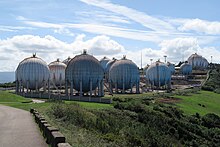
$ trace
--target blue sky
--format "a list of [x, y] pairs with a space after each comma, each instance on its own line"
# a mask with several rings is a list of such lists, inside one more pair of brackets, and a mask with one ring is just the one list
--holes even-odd
[[143, 66], [150, 63], [151, 58], [155, 61], [159, 59], [163, 61], [163, 56], [167, 55], [170, 62], [176, 63], [187, 59], [189, 55], [195, 52], [205, 57], [210, 61], [210, 57], [213, 56], [213, 61], [217, 63], [220, 55], [219, 41], [220, 37], [220, 9], [218, 8], [220, 1], [216, 0], [205, 1], [197, 0], [153, 0], [79, 0], [65, 0], [61, 1], [55, 0], [50, 0], [46, 1], [40, 0], [10, 0], [0, 0], [0, 71], [14, 71], [20, 61], [24, 58], [31, 56], [34, 52], [49, 64], [57, 58], [63, 60], [69, 56], [73, 57], [77, 54], [81, 53], [82, 49], [87, 49], [89, 53], [100, 59], [104, 56], [120, 58], [125, 55], [139, 66], [141, 61], [141, 52], [143, 56]]

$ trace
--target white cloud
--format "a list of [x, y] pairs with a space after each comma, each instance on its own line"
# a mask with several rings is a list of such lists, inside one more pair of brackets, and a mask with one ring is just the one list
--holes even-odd
[[[164, 55], [167, 55], [167, 61], [173, 62], [174, 63], [178, 63], [179, 61], [183, 61], [187, 60], [190, 55], [194, 53], [197, 53], [201, 55], [207, 59], [208, 61], [212, 55], [213, 57], [213, 62], [219, 62], [216, 57], [220, 56], [220, 51], [218, 50], [214, 47], [201, 47], [199, 46], [197, 38], [174, 38], [176, 39], [166, 40], [162, 41], [159, 45], [160, 49], [158, 50], [153, 49], [149, 48], [146, 48], [142, 50], [143, 56], [143, 66], [147, 64], [150, 64], [150, 59], [153, 59], [154, 62], [160, 59], [160, 61], [164, 61]], [[132, 52], [128, 52], [129, 55], [130, 53], [130, 58], [133, 59], [140, 67], [140, 59], [141, 51], [137, 51], [133, 57], [132, 56]]]
[[96, 6], [115, 13], [126, 17], [142, 25], [155, 31], [162, 32], [175, 32], [176, 30], [173, 26], [166, 22], [162, 20], [155, 17], [150, 16], [145, 13], [132, 9], [121, 5], [110, 3], [109, 1], [101, 0], [79, 0], [82, 2], [87, 3], [85, 4]]
[[96, 55], [103, 56], [107, 54], [116, 55], [120, 53], [120, 52], [124, 52], [124, 47], [115, 41], [111, 39], [107, 36], [97, 36], [89, 40], [85, 40], [85, 35], [81, 35], [77, 36], [73, 43], [68, 43], [61, 41], [57, 39], [52, 36], [48, 35], [44, 37], [29, 35], [24, 35], [20, 36], [16, 36], [4, 40], [0, 40], [0, 47], [1, 57], [0, 67], [1, 67], [0, 71], [14, 71], [19, 62], [25, 58], [30, 56], [36, 52], [38, 56], [45, 60], [48, 63], [59, 58], [62, 60], [69, 56], [73, 57], [74, 54], [78, 54], [82, 52], [82, 49], [87, 49], [90, 54]]
[[220, 22], [216, 21], [209, 21], [198, 19], [178, 19], [180, 20], [176, 20], [180, 23], [183, 23], [177, 28], [181, 31], [194, 31], [198, 33], [203, 33], [211, 35], [220, 35]]
[[15, 32], [21, 30], [32, 30], [35, 28], [30, 27], [18, 26], [14, 26], [0, 25], [0, 31], [5, 32]]
[[84, 48], [88, 49], [88, 50], [91, 54], [98, 55], [115, 55], [119, 53], [124, 51], [124, 47], [115, 41], [110, 39], [109, 37], [103, 35], [101, 36], [97, 36], [93, 38], [90, 40], [85, 41], [83, 40], [85, 36], [80, 36], [74, 41], [73, 46], [74, 46], [78, 47], [82, 49]]
[[99, 11], [94, 10], [90, 11], [85, 11], [75, 12], [76, 15], [78, 20], [80, 20], [81, 24], [82, 22], [85, 23], [89, 23], [87, 22], [94, 23], [105, 23], [103, 24], [109, 23], [114, 26], [115, 25], [117, 24], [115, 23], [120, 23], [120, 25], [123, 24], [131, 24], [130, 20], [128, 18], [121, 16], [116, 15], [115, 13], [104, 11]]
[[186, 60], [186, 56], [187, 57], [191, 54], [197, 52], [200, 47], [199, 48], [198, 42], [196, 38], [177, 38], [170, 40], [166, 40], [162, 41], [159, 45], [161, 47], [161, 51], [165, 54], [162, 55], [167, 55], [170, 59], [179, 60]]
[[120, 37], [134, 40], [147, 41], [158, 42], [162, 40], [162, 38], [166, 38], [167, 37], [166, 34], [165, 34], [161, 32], [156, 32], [148, 31], [138, 30], [123, 28], [112, 26], [105, 25], [101, 24], [81, 24], [67, 23], [57, 24], [45, 22], [33, 21], [24, 21], [25, 24], [28, 24], [35, 27], [46, 28], [52, 28], [56, 30], [58, 29], [59, 30], [64, 28], [73, 29], [79, 29], [85, 32], [87, 32], [100, 35], [104, 35]]

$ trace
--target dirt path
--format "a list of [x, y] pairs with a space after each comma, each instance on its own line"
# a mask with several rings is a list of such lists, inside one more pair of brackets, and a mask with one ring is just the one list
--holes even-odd
[[46, 147], [48, 146], [41, 135], [39, 130], [30, 113], [27, 111], [6, 106], [0, 105], [0, 147]]

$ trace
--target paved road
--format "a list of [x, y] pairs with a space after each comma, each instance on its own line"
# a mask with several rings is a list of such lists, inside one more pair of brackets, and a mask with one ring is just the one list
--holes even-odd
[[6, 106], [0, 105], [0, 147], [48, 147], [48, 146], [45, 142], [38, 129], [38, 127], [34, 121], [30, 113], [27, 111]]

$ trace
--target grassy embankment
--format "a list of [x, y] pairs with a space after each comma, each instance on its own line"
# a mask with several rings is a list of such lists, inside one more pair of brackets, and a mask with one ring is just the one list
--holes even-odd
[[198, 113], [201, 115], [204, 115], [208, 113], [214, 113], [220, 116], [220, 94], [219, 94], [212, 92], [208, 91], [204, 91], [202, 90], [195, 94], [191, 94], [187, 96], [182, 96], [176, 95], [175, 98], [180, 98], [181, 100], [175, 104], [188, 115]]
[[[28, 110], [31, 107], [38, 109], [43, 114], [51, 124], [60, 129], [60, 130], [66, 137], [68, 142], [75, 146], [199, 146], [203, 145], [208, 146], [220, 146], [220, 118], [213, 114], [209, 114], [202, 116], [200, 114], [204, 114], [210, 112], [218, 112], [219, 109], [214, 106], [219, 102], [214, 100], [218, 100], [218, 94], [211, 93], [212, 97], [210, 99], [210, 92], [200, 91], [199, 94], [194, 94], [190, 93], [184, 94], [189, 96], [181, 96], [177, 95], [173, 96], [183, 99], [174, 106], [166, 105], [157, 102], [158, 98], [169, 97], [171, 95], [161, 93], [133, 95], [114, 95], [114, 109], [112, 105], [91, 103], [63, 101], [58, 103], [50, 102], [38, 104], [27, 103], [31, 100], [6, 92], [0, 92], [0, 103], [11, 106]], [[200, 112], [200, 108], [195, 110], [199, 114], [194, 115], [189, 114], [195, 114], [192, 107], [197, 107], [197, 105], [202, 108], [207, 108]], [[178, 107], [185, 111], [186, 116]], [[207, 98], [209, 98], [209, 102], [205, 103]], [[192, 105], [188, 109], [186, 105]], [[192, 101], [190, 97], [195, 97]], [[202, 105], [199, 106], [198, 101]], [[202, 107], [203, 104], [206, 107]]]

